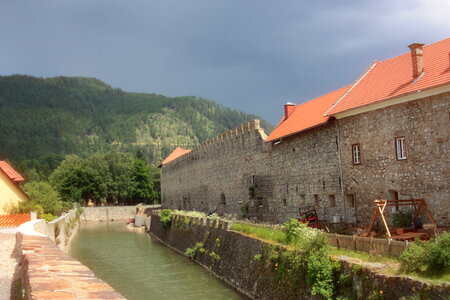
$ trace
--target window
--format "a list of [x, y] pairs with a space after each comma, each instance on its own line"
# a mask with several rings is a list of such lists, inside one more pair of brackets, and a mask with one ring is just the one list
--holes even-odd
[[319, 206], [319, 195], [318, 194], [314, 194], [314, 200], [315, 206]]
[[354, 194], [346, 194], [346, 206], [350, 208], [354, 208], [355, 206], [355, 199]]
[[404, 137], [397, 137], [395, 140], [396, 156], [397, 160], [403, 160], [407, 159], [406, 146], [406, 142]]
[[306, 195], [302, 194], [304, 195], [300, 195], [300, 203], [302, 206], [306, 205]]
[[360, 144], [356, 144], [352, 145], [352, 157], [353, 165], [357, 165], [361, 164]]
[[336, 207], [336, 199], [335, 195], [328, 195], [328, 201], [329, 207]]

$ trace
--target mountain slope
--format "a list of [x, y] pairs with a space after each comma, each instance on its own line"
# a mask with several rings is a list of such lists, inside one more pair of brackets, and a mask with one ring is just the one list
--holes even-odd
[[[220, 133], [257, 117], [221, 106], [214, 102], [194, 97], [179, 97], [171, 98], [154, 94], [130, 93], [114, 88], [95, 78], [69, 77], [38, 78], [30, 76], [15, 75], [13, 76], [0, 76], [0, 158], [5, 158], [17, 162], [25, 160], [56, 161], [67, 154], [85, 155], [100, 151], [117, 150], [131, 152], [142, 150], [152, 162], [156, 163], [177, 146], [191, 148]], [[262, 126], [267, 130], [274, 128], [268, 123], [262, 120]]]

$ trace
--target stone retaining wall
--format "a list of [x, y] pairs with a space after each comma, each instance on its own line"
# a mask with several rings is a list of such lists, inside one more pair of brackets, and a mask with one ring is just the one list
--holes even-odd
[[76, 260], [72, 258], [59, 249], [51, 239], [47, 237], [25, 234], [18, 232], [16, 237], [21, 251], [22, 269], [22, 287], [25, 292], [25, 299], [31, 299], [35, 300], [44, 299], [126, 299], [115, 291], [106, 283], [95, 276], [93, 272]]
[[[261, 257], [269, 257], [273, 252], [282, 253], [286, 251], [283, 246], [270, 243], [236, 232], [228, 230], [230, 226], [229, 222], [200, 218], [202, 219], [180, 216], [175, 216], [169, 229], [164, 229], [158, 216], [152, 215], [151, 220], [150, 233], [164, 243], [177, 251], [184, 252], [187, 248], [192, 247], [198, 242], [202, 242], [204, 249], [196, 254], [195, 261], [207, 268], [214, 274], [235, 288], [253, 299], [318, 299], [318, 296], [311, 296], [310, 287], [306, 282], [306, 276], [302, 275], [302, 279], [294, 283], [286, 280], [290, 275], [280, 280], [280, 273], [276, 271], [278, 266], [268, 259], [261, 259]], [[354, 267], [354, 265], [345, 261], [341, 261], [342, 268], [340, 272], [351, 279], [347, 286], [341, 287], [344, 294], [355, 296], [359, 299], [367, 299], [376, 296], [380, 299], [396, 299], [417, 295], [426, 299], [447, 299], [450, 295], [450, 286], [440, 286], [423, 283], [409, 278], [397, 276], [386, 276], [378, 274], [363, 266]], [[351, 244], [356, 245], [356, 240], [351, 236]], [[259, 255], [260, 259], [256, 259]]]
[[82, 222], [99, 221], [109, 221], [126, 220], [134, 217], [136, 213], [136, 206], [104, 206], [100, 207], [85, 207], [80, 219]]

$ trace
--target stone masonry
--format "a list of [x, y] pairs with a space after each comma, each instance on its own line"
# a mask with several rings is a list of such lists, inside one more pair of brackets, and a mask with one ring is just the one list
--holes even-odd
[[[377, 199], [387, 199], [397, 194], [399, 199], [424, 198], [439, 226], [450, 226], [448, 203], [450, 196], [449, 188], [450, 162], [450, 92], [339, 119], [332, 119], [324, 125], [304, 131], [275, 143], [265, 142], [266, 136], [256, 120], [219, 135], [162, 167], [161, 172], [162, 205], [169, 208], [213, 212], [241, 217], [244, 213], [257, 221], [282, 222], [291, 217], [298, 217], [298, 207], [314, 204], [321, 218], [329, 221], [338, 220], [368, 224], [373, 213], [373, 201]], [[407, 160], [395, 160], [395, 137], [405, 137]], [[361, 165], [353, 165], [352, 159], [352, 144], [361, 144]]]

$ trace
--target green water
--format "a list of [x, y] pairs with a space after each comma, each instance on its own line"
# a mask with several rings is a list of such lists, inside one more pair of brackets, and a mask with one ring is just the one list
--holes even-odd
[[125, 223], [119, 222], [97, 223], [81, 224], [79, 231], [71, 245], [70, 255], [80, 261], [88, 267], [100, 278], [107, 282], [117, 291], [130, 300], [148, 299], [153, 300], [166, 299], [170, 300], [181, 299], [185, 300], [196, 299], [247, 299], [217, 279], [203, 268], [163, 245], [146, 233], [139, 233], [127, 232]]

